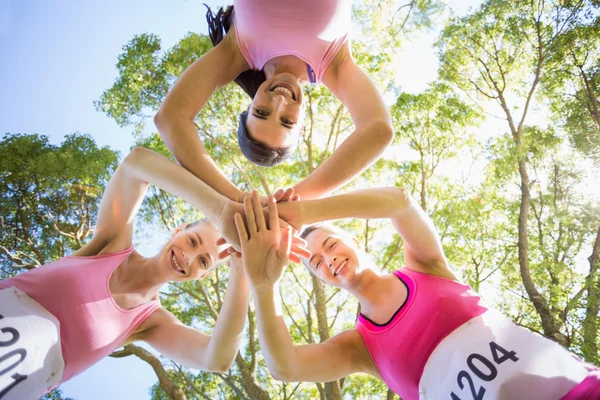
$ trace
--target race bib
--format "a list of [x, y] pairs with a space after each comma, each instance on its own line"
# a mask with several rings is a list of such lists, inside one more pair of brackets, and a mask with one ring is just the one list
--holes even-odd
[[60, 330], [58, 320], [50, 313], [34, 300], [15, 287], [0, 290], [0, 400], [24, 400], [37, 399], [46, 392], [47, 388], [54, 386], [60, 381], [64, 367], [60, 342]]
[[498, 312], [490, 310], [464, 324], [453, 332], [438, 345], [427, 361], [419, 386], [420, 398], [429, 400], [438, 399], [461, 400], [490, 400], [494, 399], [511, 400], [517, 399], [544, 400], [558, 400], [586, 377], [588, 373], [583, 364], [558, 344], [518, 326]]

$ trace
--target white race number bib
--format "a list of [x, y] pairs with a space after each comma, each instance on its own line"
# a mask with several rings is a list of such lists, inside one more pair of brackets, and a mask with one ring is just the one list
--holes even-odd
[[47, 388], [54, 386], [60, 381], [64, 367], [60, 342], [60, 330], [58, 320], [37, 302], [15, 287], [0, 290], [0, 400], [28, 400], [37, 399], [46, 392]]
[[437, 399], [460, 400], [524, 399], [535, 400], [558, 400], [586, 377], [588, 373], [583, 364], [558, 344], [518, 326], [498, 312], [490, 310], [485, 313], [467, 322], [453, 332], [438, 345], [427, 361], [419, 386], [420, 398], [430, 400]]

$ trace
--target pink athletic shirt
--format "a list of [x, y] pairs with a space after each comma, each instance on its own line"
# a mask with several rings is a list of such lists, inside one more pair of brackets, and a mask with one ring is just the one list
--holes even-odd
[[359, 314], [356, 324], [356, 328], [360, 334], [385, 383], [404, 400], [419, 399], [418, 387], [426, 362], [435, 348], [444, 338], [466, 322], [484, 313], [488, 309], [480, 304], [481, 298], [467, 285], [447, 279], [416, 272], [405, 267], [393, 273], [407, 286], [408, 296], [404, 303], [387, 323], [380, 325]]
[[160, 306], [159, 301], [152, 301], [128, 310], [121, 309], [115, 302], [109, 290], [109, 280], [113, 272], [132, 252], [133, 247], [116, 253], [85, 257], [68, 256], [51, 263], [0, 282], [0, 289], [15, 286], [32, 298], [57, 318], [60, 324], [61, 347], [65, 366], [61, 380], [61, 384], [84, 371], [115, 350], [127, 337], [133, 333], [142, 322]]
[[[408, 296], [404, 303], [387, 323], [379, 325], [360, 314], [355, 325], [360, 334], [385, 383], [404, 400], [419, 400], [419, 383], [425, 366], [431, 354], [441, 341], [463, 324], [487, 311], [481, 303], [481, 298], [467, 285], [447, 279], [416, 272], [405, 267], [393, 273], [406, 285]], [[585, 365], [590, 372], [587, 378], [570, 390], [561, 400], [600, 400], [600, 370], [593, 366]]]
[[239, 49], [252, 69], [261, 70], [269, 59], [285, 55], [293, 55], [305, 61], [314, 71], [313, 82], [321, 82], [324, 73], [346, 41], [350, 25], [352, 0], [234, 0], [234, 21]]

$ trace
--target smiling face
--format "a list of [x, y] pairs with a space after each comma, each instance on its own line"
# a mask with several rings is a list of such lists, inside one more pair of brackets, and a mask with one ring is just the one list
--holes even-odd
[[220, 237], [220, 233], [216, 226], [209, 222], [202, 222], [186, 228], [178, 229], [163, 249], [160, 259], [161, 268], [167, 276], [169, 281], [187, 281], [200, 279], [206, 276], [214, 267], [218, 265], [218, 255], [221, 248], [217, 245], [217, 241]]
[[325, 283], [334, 287], [349, 288], [361, 270], [360, 263], [361, 257], [353, 239], [344, 234], [322, 227], [314, 230], [306, 236], [307, 248], [313, 255], [308, 259], [303, 260], [304, 264], [319, 278]]
[[256, 140], [262, 142], [270, 148], [285, 148], [293, 145], [297, 140], [304, 116], [303, 91], [298, 79], [290, 73], [280, 73], [262, 83], [255, 95], [249, 107], [246, 125], [251, 137]]

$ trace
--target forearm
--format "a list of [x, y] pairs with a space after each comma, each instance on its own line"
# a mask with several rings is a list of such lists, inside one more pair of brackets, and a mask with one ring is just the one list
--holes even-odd
[[289, 205], [302, 208], [300, 212], [303, 225], [309, 225], [324, 221], [351, 218], [371, 219], [384, 218], [393, 218], [410, 206], [410, 199], [407, 193], [403, 189], [395, 187], [385, 187], [360, 190], [345, 194], [314, 200], [301, 201], [296, 205]]
[[222, 307], [215, 326], [204, 355], [206, 364], [213, 366], [213, 370], [223, 371], [229, 369], [234, 361], [239, 348], [247, 316], [250, 295], [250, 291], [247, 279], [243, 271], [239, 271], [232, 269], [230, 273], [227, 290]]
[[204, 212], [210, 218], [216, 221], [228, 199], [214, 190], [207, 184], [187, 170], [163, 156], [148, 149], [137, 147], [124, 160], [127, 172], [136, 178], [154, 185], [179, 197]]
[[312, 199], [319, 198], [332, 192], [342, 186], [365, 170], [371, 163], [378, 159], [391, 142], [393, 135], [390, 125], [382, 121], [374, 123], [367, 128], [352, 133], [328, 159], [304, 180], [294, 187], [294, 192], [300, 195], [300, 199]]
[[265, 361], [270, 372], [276, 379], [289, 381], [292, 376], [294, 368], [297, 367], [298, 359], [294, 345], [290, 337], [289, 331], [284, 321], [279, 298], [279, 286], [275, 285], [252, 289], [255, 306], [257, 322], [261, 347]]
[[184, 116], [168, 115], [168, 111], [161, 110], [155, 118], [155, 124], [158, 130], [170, 151], [182, 166], [199, 178], [209, 186], [219, 193], [234, 201], [238, 201], [242, 193], [236, 186], [232, 184], [215, 163], [207, 152], [199, 137], [192, 120], [188, 119]]

